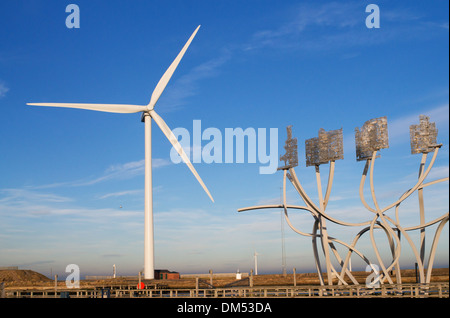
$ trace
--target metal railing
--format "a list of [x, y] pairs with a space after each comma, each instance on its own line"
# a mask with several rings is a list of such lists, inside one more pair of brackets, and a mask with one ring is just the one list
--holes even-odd
[[402, 297], [411, 298], [449, 298], [449, 282], [443, 283], [417, 284], [384, 284], [377, 288], [368, 288], [363, 285], [343, 285], [321, 286], [316, 285], [284, 286], [271, 286], [214, 288], [156, 289], [137, 289], [136, 286], [117, 286], [88, 288], [68, 289], [37, 288], [33, 289], [17, 288], [18, 289], [6, 288], [4, 294], [5, 298], [142, 298], [196, 298], [200, 297], [209, 298], [244, 298], [248, 297], [269, 298], [329, 297], [357, 298], [398, 298]]

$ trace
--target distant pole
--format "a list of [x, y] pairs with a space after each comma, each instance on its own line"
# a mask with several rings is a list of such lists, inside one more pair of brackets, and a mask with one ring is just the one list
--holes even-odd
[[[280, 211], [281, 227], [281, 234], [282, 254], [282, 272], [284, 277], [286, 277], [286, 262], [285, 245], [285, 241], [284, 224], [284, 220], [283, 213], [284, 215], [284, 210], [282, 210]], [[282, 192], [283, 188], [281, 186], [280, 188], [280, 203], [281, 205], [283, 201], [282, 198]]]
[[113, 268], [113, 277], [115, 280], [116, 276], [116, 266], [114, 263]]
[[209, 270], [210, 276], [210, 284], [212, 287], [213, 283], [213, 270], [211, 269]]
[[294, 286], [296, 286], [296, 269], [294, 266], [293, 271], [293, 276]]
[[55, 298], [57, 298], [57, 281], [58, 275], [55, 275], [54, 278], [55, 278], [54, 282], [55, 280], [55, 286], [54, 284], [55, 292]]
[[197, 295], [194, 297], [198, 297], [199, 293], [199, 277], [196, 277], [196, 281], [195, 285], [196, 285], [195, 289], [196, 289], [195, 295]]
[[415, 270], [416, 282], [417, 284], [419, 280], [418, 275], [418, 264], [416, 261], [415, 266]]

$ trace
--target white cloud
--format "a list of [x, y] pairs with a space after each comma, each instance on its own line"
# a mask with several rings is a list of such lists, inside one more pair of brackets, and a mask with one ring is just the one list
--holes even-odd
[[[355, 26], [358, 22], [354, 13], [357, 7], [354, 3], [331, 3], [319, 5], [309, 3], [300, 5], [294, 10], [295, 12], [287, 22], [275, 28], [256, 32], [251, 41], [245, 48], [245, 50], [259, 49], [265, 47], [280, 48], [293, 47], [291, 48], [304, 47], [312, 48], [319, 45], [321, 47], [328, 45], [332, 38], [330, 31], [338, 32], [334, 36], [344, 31], [348, 32], [351, 28]], [[328, 31], [325, 36], [319, 36], [317, 32], [312, 32], [312, 38], [309, 38], [306, 30], [318, 29], [326, 27]]]
[[44, 216], [49, 215], [57, 215], [62, 216], [66, 215], [79, 216], [91, 221], [102, 221], [106, 215], [109, 217], [121, 217], [135, 215], [142, 215], [141, 211], [132, 211], [124, 209], [116, 210], [118, 209], [100, 208], [96, 209], [92, 208], [85, 208], [67, 205], [71, 202], [75, 201], [71, 198], [49, 193], [42, 193], [34, 190], [22, 189], [1, 189], [0, 194], [4, 196], [0, 198], [0, 215], [15, 217]]
[[44, 202], [52, 202], [54, 203], [69, 202], [73, 200], [70, 198], [61, 196], [49, 193], [40, 193], [23, 189], [1, 189], [0, 192], [6, 195], [0, 199], [0, 203], [13, 202], [17, 203], [20, 202], [37, 202], [35, 201]]
[[[424, 111], [419, 113], [411, 114], [393, 120], [389, 122], [388, 118], [388, 124], [389, 142], [394, 143], [401, 140], [409, 140], [409, 129], [410, 125], [417, 124], [419, 123], [419, 115], [425, 115], [430, 117], [430, 122], [435, 122], [439, 132], [439, 127], [448, 127], [449, 119], [448, 115], [449, 111], [449, 104], [445, 104]], [[438, 138], [439, 140], [439, 133]]]
[[[124, 164], [120, 164], [112, 165], [105, 170], [104, 176], [79, 184], [81, 185], [89, 185], [108, 180], [117, 179], [128, 179], [140, 175], [144, 174], [145, 169], [145, 159], [137, 161], [129, 162]], [[156, 158], [152, 160], [152, 169], [159, 168], [170, 164], [169, 160]]]
[[[130, 179], [134, 177], [139, 175], [143, 175], [145, 170], [145, 160], [141, 160], [137, 161], [134, 161], [122, 164], [115, 164], [108, 167], [104, 172], [102, 176], [90, 179], [84, 179], [72, 181], [55, 183], [45, 185], [37, 186], [31, 186], [27, 188], [31, 189], [40, 189], [60, 187], [70, 187], [87, 186], [96, 184], [102, 182], [114, 180], [119, 180]], [[152, 169], [160, 168], [171, 164], [170, 160], [155, 158], [152, 161]]]
[[428, 175], [426, 180], [425, 183], [429, 182], [430, 181], [439, 179], [449, 177], [449, 166], [434, 166], [433, 168]]
[[4, 97], [9, 90], [9, 89], [1, 80], [0, 82], [0, 98]]
[[199, 65], [191, 70], [188, 74], [182, 76], [177, 80], [174, 83], [168, 90], [167, 96], [162, 95], [162, 99], [165, 99], [164, 103], [165, 105], [162, 111], [166, 112], [175, 110], [183, 104], [187, 98], [196, 95], [198, 91], [198, 87], [197, 83], [201, 80], [215, 76], [218, 72], [219, 67], [223, 65], [230, 57], [229, 52], [227, 51], [217, 58], [212, 59]]
[[370, 32], [365, 26], [365, 19], [368, 14], [365, 10], [367, 4], [356, 1], [322, 3], [312, 2], [303, 3], [292, 9], [287, 14], [286, 22], [278, 26], [273, 26], [272, 28], [255, 32], [250, 42], [244, 46], [244, 50], [249, 50], [269, 48], [321, 50], [325, 49], [372, 45], [399, 39], [405, 39], [429, 36], [429, 32], [441, 29], [448, 29], [448, 23], [434, 24], [424, 20], [427, 19], [413, 12], [409, 12], [405, 9], [391, 8], [382, 7], [382, 25], [381, 32]]
[[141, 189], [139, 190], [130, 190], [118, 192], [110, 193], [104, 195], [99, 197], [99, 199], [104, 199], [112, 197], [117, 197], [122, 196], [133, 195], [142, 194], [143, 196], [143, 190]]

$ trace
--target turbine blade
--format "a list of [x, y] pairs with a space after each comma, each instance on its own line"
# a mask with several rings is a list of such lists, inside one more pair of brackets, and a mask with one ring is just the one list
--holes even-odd
[[212, 201], [215, 202], [206, 186], [191, 163], [188, 156], [185, 153], [183, 149], [175, 136], [167, 125], [161, 117], [153, 110], [151, 109], [150, 114], [164, 134], [168, 139], [176, 150], [183, 160], [187, 165], [196, 178]]
[[135, 113], [144, 111], [147, 109], [146, 106], [138, 105], [116, 104], [95, 104], [73, 103], [27, 103], [27, 105], [36, 106], [60, 107], [69, 108], [73, 108], [90, 110], [106, 112], [117, 113]]
[[192, 34], [178, 55], [166, 71], [159, 81], [152, 94], [151, 99], [148, 105], [148, 109], [150, 110], [154, 107], [161, 95], [168, 83], [179, 63], [197, 32], [200, 27], [200, 24]]

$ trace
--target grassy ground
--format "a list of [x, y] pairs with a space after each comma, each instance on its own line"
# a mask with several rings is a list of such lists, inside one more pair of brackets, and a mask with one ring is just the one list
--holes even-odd
[[[54, 281], [41, 274], [28, 270], [0, 270], [0, 283], [4, 281], [5, 287], [32, 287], [43, 287], [54, 288]], [[253, 276], [253, 286], [293, 286], [294, 282], [293, 274], [288, 274], [285, 276], [279, 274], [273, 275], [261, 275]], [[143, 281], [148, 285], [153, 285], [162, 288], [195, 288], [196, 284], [196, 277], [178, 279], [176, 280], [161, 280]], [[117, 285], [137, 285], [138, 279], [118, 278], [114, 279], [102, 280], [82, 280], [79, 287], [97, 287]], [[296, 275], [296, 285], [319, 285], [320, 283], [317, 273], [301, 273]], [[431, 282], [449, 282], [449, 268], [443, 268], [441, 269], [433, 269]], [[236, 281], [235, 277], [213, 277], [212, 285], [215, 287], [223, 287]], [[402, 283], [416, 283], [415, 270], [402, 270]], [[364, 284], [369, 273], [363, 271], [361, 272], [351, 272], [360, 284]], [[200, 288], [206, 288], [210, 282], [210, 277], [200, 279]], [[65, 280], [58, 281], [58, 287], [65, 287]], [[244, 280], [237, 286], [248, 286], [248, 280]], [[346, 281], [351, 285], [351, 280], [347, 278]], [[337, 283], [337, 279], [333, 279], [333, 284]], [[395, 274], [393, 276], [395, 284]]]

